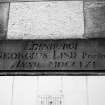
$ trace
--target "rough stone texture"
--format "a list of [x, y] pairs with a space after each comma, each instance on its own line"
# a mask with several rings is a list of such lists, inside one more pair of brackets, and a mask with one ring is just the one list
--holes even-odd
[[0, 2], [10, 2], [10, 0], [0, 0]]
[[84, 2], [95, 2], [98, 1], [96, 2], [100, 1], [98, 2], [102, 1], [100, 2], [104, 1], [105, 1], [105, 0], [84, 0]]
[[85, 2], [85, 37], [89, 38], [100, 37], [98, 38], [105, 37], [105, 1], [103, 0], [104, 1], [100, 0], [96, 1], [91, 1], [87, 0], [90, 2]]
[[7, 38], [10, 39], [47, 39], [66, 38], [82, 38], [82, 36], [84, 32], [84, 28], [83, 9], [83, 2], [81, 1], [52, 1], [48, 2], [27, 2], [11, 3], [10, 10], [9, 24], [8, 29], [8, 33]]
[[[12, 2], [25, 2], [23, 1], [27, 2], [28, 1], [28, 2], [41, 1], [50, 1], [48, 0], [10, 0]], [[84, 1], [82, 0], [58, 0], [60, 1]], [[50, 0], [51, 1], [58, 1], [56, 0]]]
[[6, 37], [7, 32], [7, 28], [8, 24], [7, 25], [8, 19], [8, 13], [9, 9], [8, 11], [9, 7], [9, 3], [0, 3], [0, 39], [5, 39]]

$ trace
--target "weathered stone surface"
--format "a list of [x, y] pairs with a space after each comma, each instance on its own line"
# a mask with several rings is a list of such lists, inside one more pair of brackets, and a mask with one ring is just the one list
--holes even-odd
[[105, 1], [105, 0], [84, 0], [84, 2], [93, 2], [100, 1], [98, 2], [102, 1], [100, 2], [104, 1]]
[[86, 0], [89, 2], [85, 2], [85, 37], [89, 38], [100, 37], [98, 38], [105, 37], [105, 0], [92, 0], [94, 1]]
[[83, 36], [84, 32], [84, 27], [83, 8], [83, 1], [51, 1], [49, 2], [25, 2], [11, 3], [10, 10], [8, 32], [7, 38], [10, 39], [51, 39], [68, 38], [80, 38]]
[[0, 39], [5, 39], [6, 37], [8, 24], [8, 17], [9, 7], [9, 3], [0, 3]]
[[0, 0], [0, 2], [10, 2], [10, 0]]
[[105, 68], [105, 63], [104, 65], [105, 59], [105, 39], [92, 39], [90, 40], [45, 40], [27, 41], [1, 41], [0, 44], [0, 69], [7, 70], [48, 70], [52, 70], [50, 71], [57, 70], [96, 70], [100, 69], [104, 70]]
[[[12, 2], [25, 2], [23, 1], [28, 2], [41, 1], [50, 1], [48, 0], [9, 0]], [[64, 0], [67, 1], [84, 1], [82, 0]], [[52, 1], [58, 1], [56, 0], [49, 0]], [[58, 0], [61, 1], [65, 1], [63, 0]]]

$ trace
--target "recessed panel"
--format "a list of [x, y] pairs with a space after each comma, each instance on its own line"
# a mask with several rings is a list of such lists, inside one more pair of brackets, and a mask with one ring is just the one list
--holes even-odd
[[81, 1], [51, 1], [49, 2], [25, 2], [11, 3], [10, 9], [9, 22], [8, 30], [8, 34], [7, 38], [10, 39], [46, 39], [65, 38], [80, 38], [83, 36], [84, 30], [83, 11], [83, 2]]
[[[25, 75], [56, 75], [62, 72], [65, 72], [64, 74], [62, 73], [62, 75], [68, 75], [70, 74], [70, 72], [78, 72], [74, 70], [82, 70], [84, 73], [85, 71], [84, 70], [90, 70], [90, 75], [92, 72], [91, 70], [105, 70], [105, 39], [91, 39], [93, 40], [87, 39], [82, 40], [84, 39], [80, 40], [19, 40], [15, 40], [1, 41], [0, 46], [0, 70], [4, 70], [4, 74], [6, 69], [7, 76], [10, 69], [11, 70], [13, 70], [12, 75], [20, 75], [18, 74]], [[46, 85], [41, 85], [42, 89]], [[62, 71], [64, 70], [68, 70], [68, 74], [67, 73], [67, 71]], [[48, 91], [47, 87], [46, 89], [45, 87], [46, 91]], [[47, 70], [49, 71], [51, 72], [47, 72]], [[42, 72], [39, 71], [42, 70]], [[17, 74], [14, 73], [17, 72]], [[18, 71], [13, 71], [16, 70]], [[58, 82], [57, 85], [59, 82], [58, 80]], [[58, 73], [57, 71], [58, 69]]]

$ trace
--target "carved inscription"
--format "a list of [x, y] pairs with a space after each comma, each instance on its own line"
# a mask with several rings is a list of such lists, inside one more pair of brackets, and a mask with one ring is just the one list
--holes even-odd
[[38, 105], [63, 105], [63, 96], [59, 96], [49, 95], [43, 95], [45, 96], [41, 95], [43, 96], [38, 96]]
[[73, 70], [71, 69], [75, 70], [80, 69], [78, 70], [91, 69], [104, 69], [105, 54], [104, 45], [104, 38], [103, 40], [103, 45], [101, 44], [100, 46], [100, 43], [102, 43], [100, 40], [60, 40], [55, 40], [49, 41], [51, 40], [30, 41], [21, 41], [17, 42], [13, 41], [11, 42], [7, 41], [7, 43], [3, 43], [1, 44], [2, 46], [0, 49], [0, 69], [6, 69], [11, 70], [9, 69], [18, 70]]

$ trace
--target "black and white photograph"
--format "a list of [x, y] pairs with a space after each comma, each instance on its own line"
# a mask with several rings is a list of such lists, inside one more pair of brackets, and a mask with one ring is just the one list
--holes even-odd
[[0, 0], [0, 105], [105, 105], [105, 0]]

